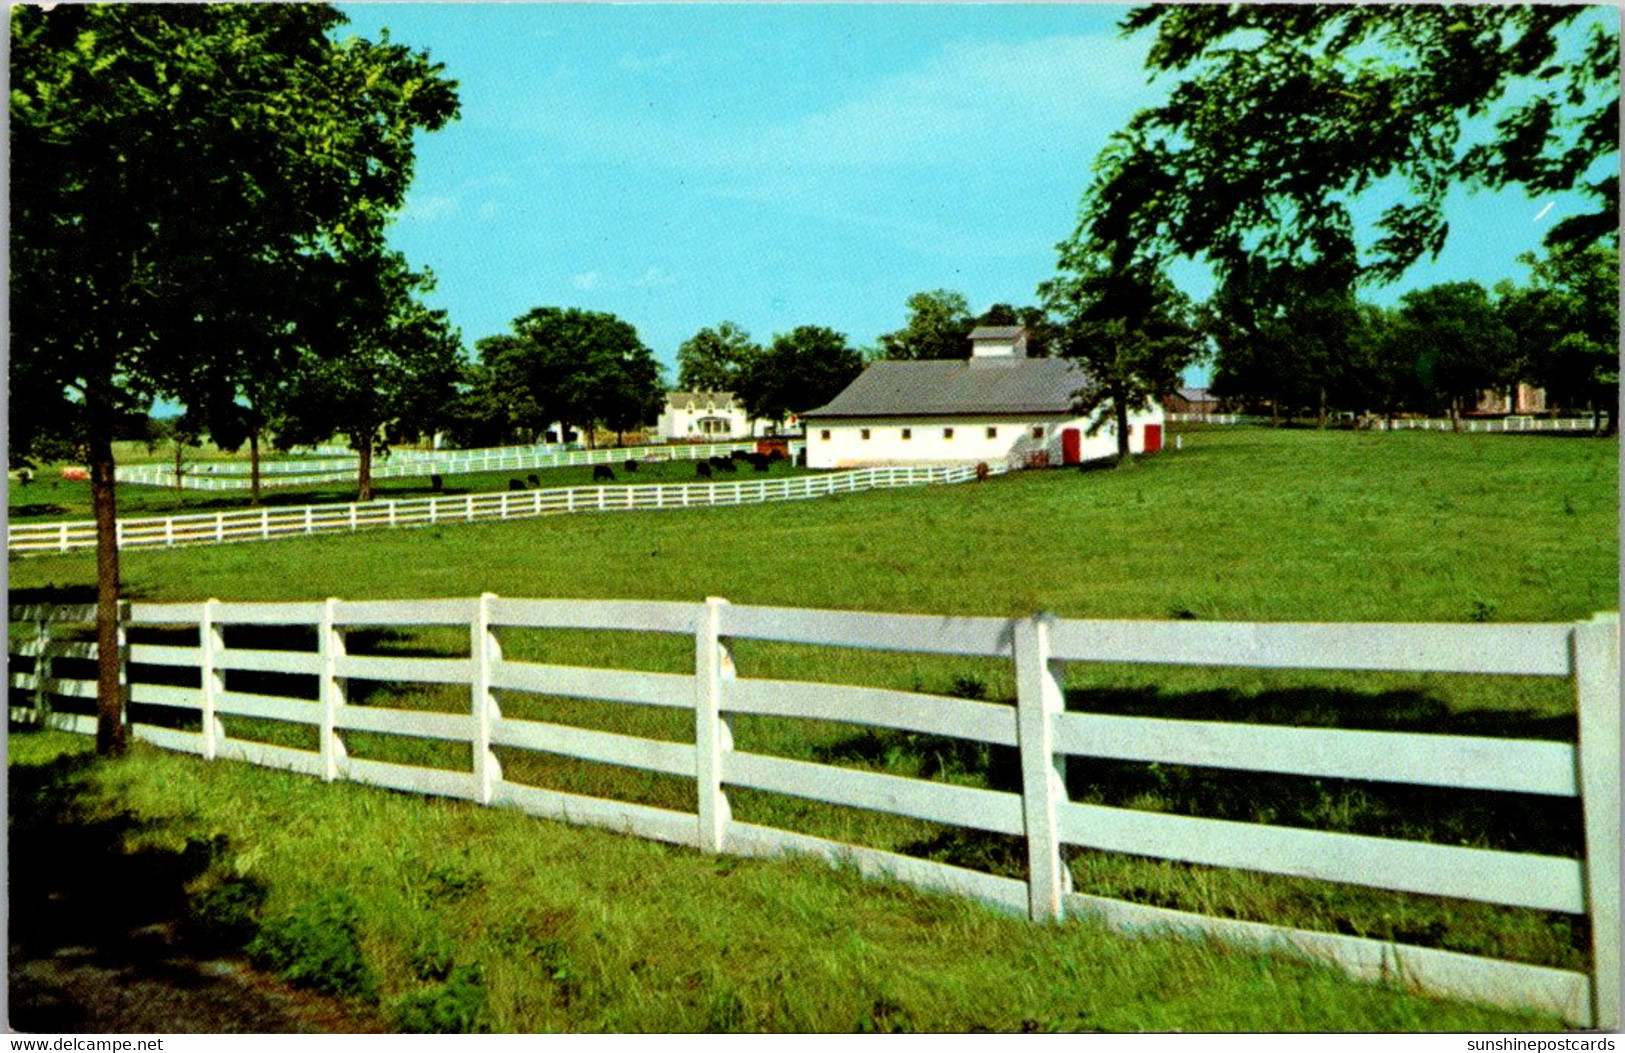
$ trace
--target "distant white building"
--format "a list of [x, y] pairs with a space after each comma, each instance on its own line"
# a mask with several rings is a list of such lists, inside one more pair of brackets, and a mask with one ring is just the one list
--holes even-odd
[[673, 391], [667, 393], [665, 405], [657, 421], [656, 436], [663, 441], [722, 440], [776, 435], [786, 430], [784, 422], [774, 422], [751, 418], [734, 394], [729, 392], [695, 392]]
[[[1116, 455], [1116, 422], [1110, 421], [1090, 436], [1093, 419], [1074, 410], [1078, 392], [1089, 384], [1089, 376], [1076, 362], [1064, 359], [1033, 359], [1026, 356], [1026, 332], [1019, 327], [982, 327], [971, 332], [971, 357], [962, 361], [884, 362], [873, 364], [829, 404], [804, 415], [808, 467], [829, 468], [884, 464], [1006, 462], [1016, 466], [1077, 464]], [[1151, 452], [1161, 448], [1164, 416], [1161, 405], [1129, 417], [1131, 453]]]

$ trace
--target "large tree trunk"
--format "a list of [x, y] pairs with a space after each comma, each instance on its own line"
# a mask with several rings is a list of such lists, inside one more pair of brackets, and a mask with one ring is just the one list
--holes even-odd
[[355, 445], [359, 457], [358, 502], [367, 502], [373, 499], [372, 482], [372, 469], [373, 439], [370, 433], [358, 436]]
[[121, 756], [126, 746], [120, 639], [119, 596], [120, 588], [110, 394], [104, 384], [92, 384], [87, 391], [88, 445], [92, 500], [97, 532], [97, 600], [96, 623], [97, 657], [97, 752], [105, 756]]
[[249, 439], [251, 470], [251, 505], [256, 506], [260, 505], [261, 499], [260, 455], [259, 448], [260, 435], [257, 427], [249, 430]]
[[1461, 400], [1458, 398], [1452, 398], [1450, 405], [1450, 411], [1453, 433], [1460, 433], [1462, 430], [1461, 407]]
[[1120, 393], [1114, 397], [1114, 411], [1116, 418], [1118, 451], [1119, 463], [1125, 465], [1131, 463], [1129, 417], [1126, 401]]
[[175, 448], [174, 489], [179, 493], [183, 490], [182, 467], [183, 463], [184, 443], [177, 439]]

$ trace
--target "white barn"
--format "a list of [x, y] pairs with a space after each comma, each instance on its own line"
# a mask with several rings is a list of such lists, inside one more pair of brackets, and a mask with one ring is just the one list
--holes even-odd
[[[1076, 394], [1088, 384], [1088, 375], [1075, 361], [1026, 357], [1026, 332], [1019, 327], [982, 327], [971, 333], [972, 353], [965, 361], [884, 362], [873, 364], [829, 404], [804, 415], [808, 467], [827, 468], [910, 463], [1007, 463], [1015, 466], [1076, 464], [1114, 456], [1118, 450], [1115, 421], [1109, 421], [1094, 435], [1088, 434], [1094, 418], [1075, 412]], [[1130, 451], [1137, 454], [1161, 449], [1164, 414], [1159, 404], [1129, 417]]]
[[660, 440], [669, 442], [690, 440], [713, 441], [776, 435], [785, 429], [778, 423], [750, 418], [743, 405], [732, 392], [688, 391], [672, 391], [667, 393], [665, 405], [657, 420], [656, 433]]

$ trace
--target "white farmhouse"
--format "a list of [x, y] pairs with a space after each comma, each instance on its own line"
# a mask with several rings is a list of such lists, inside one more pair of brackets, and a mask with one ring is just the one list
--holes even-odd
[[[1110, 420], [1091, 436], [1092, 418], [1076, 413], [1077, 393], [1088, 384], [1088, 375], [1071, 360], [1026, 357], [1026, 332], [1019, 327], [981, 327], [971, 333], [972, 353], [966, 361], [876, 362], [827, 405], [804, 415], [808, 467], [826, 468], [913, 463], [1008, 463], [1014, 466], [1076, 464], [1116, 455], [1116, 425]], [[1155, 404], [1149, 411], [1130, 415], [1130, 450], [1137, 454], [1162, 448], [1163, 408]]]
[[750, 418], [743, 405], [732, 392], [700, 392], [671, 391], [667, 393], [664, 407], [657, 420], [656, 434], [663, 442], [692, 440], [709, 441], [776, 435], [784, 430], [782, 424]]

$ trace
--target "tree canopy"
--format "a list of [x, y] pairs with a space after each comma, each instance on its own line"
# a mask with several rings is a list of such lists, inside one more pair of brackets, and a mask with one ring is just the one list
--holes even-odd
[[[76, 430], [86, 445], [98, 531], [98, 747], [110, 753], [122, 748], [116, 629], [118, 576], [111, 434], [117, 416], [160, 395], [195, 402], [201, 377], [211, 390], [234, 389], [292, 329], [322, 325], [288, 289], [310, 260], [364, 258], [380, 251], [387, 217], [399, 207], [412, 176], [415, 132], [440, 128], [458, 113], [455, 86], [427, 56], [387, 42], [332, 39], [345, 17], [331, 7], [312, 4], [100, 4], [17, 7], [11, 13], [11, 444], [24, 454], [51, 431]], [[199, 370], [219, 343], [245, 351], [236, 367]]]
[[976, 324], [964, 295], [944, 288], [912, 294], [907, 301], [908, 319], [903, 329], [880, 336], [880, 358], [899, 361], [948, 360], [969, 358], [969, 335]]
[[760, 419], [777, 420], [823, 406], [833, 399], [863, 370], [862, 358], [843, 333], [821, 326], [800, 326], [787, 333], [776, 335], [767, 349], [741, 381], [739, 395], [749, 415]]
[[[1123, 22], [1126, 32], [1153, 32], [1149, 68], [1180, 77], [1164, 104], [1141, 112], [1113, 141], [1105, 158], [1108, 172], [1087, 222], [1094, 236], [1108, 243], [1135, 240], [1156, 251], [1208, 258], [1225, 278], [1237, 264], [1252, 257], [1277, 265], [1317, 261], [1348, 262], [1364, 276], [1391, 281], [1419, 257], [1440, 251], [1448, 231], [1444, 205], [1453, 186], [1522, 187], [1534, 194], [1573, 190], [1591, 208], [1554, 226], [1552, 242], [1584, 247], [1616, 230], [1618, 208], [1618, 24], [1596, 9], [1576, 6], [1263, 4], [1157, 5], [1135, 9]], [[1368, 243], [1355, 221], [1358, 198], [1378, 199], [1387, 201]]]
[[749, 333], [733, 321], [724, 321], [714, 328], [703, 328], [678, 348], [677, 357], [679, 370], [678, 388], [688, 391], [734, 391], [743, 375], [762, 352], [762, 348], [751, 340]]
[[621, 432], [642, 425], [654, 416], [662, 399], [660, 367], [631, 324], [612, 314], [569, 308], [539, 307], [514, 320], [511, 333], [484, 338], [476, 343], [482, 367], [477, 375], [478, 401], [485, 411], [533, 439], [555, 423], [587, 430], [600, 423]]

